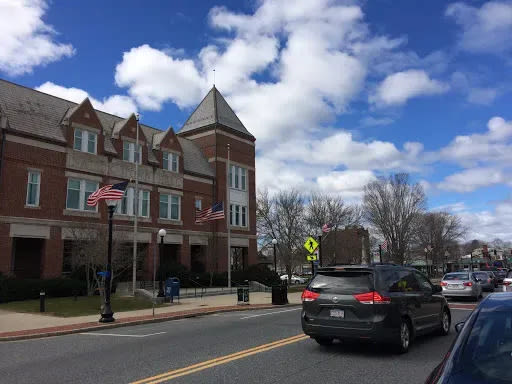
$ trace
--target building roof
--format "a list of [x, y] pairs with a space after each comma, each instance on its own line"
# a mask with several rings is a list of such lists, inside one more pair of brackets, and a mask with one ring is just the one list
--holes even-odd
[[[0, 111], [7, 116], [9, 129], [24, 134], [62, 143], [67, 143], [64, 128], [62, 124], [65, 117], [69, 117], [73, 111], [79, 104], [29, 88], [0, 79]], [[184, 154], [184, 171], [201, 175], [210, 176], [215, 175], [209, 163], [195, 143], [185, 138], [179, 138]], [[96, 110], [99, 119], [104, 130], [105, 140], [104, 151], [113, 154], [117, 153], [111, 141], [112, 132], [115, 125], [120, 126], [125, 122], [124, 118]], [[159, 163], [151, 149], [153, 136], [163, 131], [141, 123], [141, 127], [149, 143], [149, 163]]]
[[244, 134], [253, 137], [236, 115], [217, 88], [214, 85], [212, 88], [197, 107], [187, 120], [179, 132], [180, 133], [188, 132], [197, 129], [217, 123], [227, 127], [233, 130]]

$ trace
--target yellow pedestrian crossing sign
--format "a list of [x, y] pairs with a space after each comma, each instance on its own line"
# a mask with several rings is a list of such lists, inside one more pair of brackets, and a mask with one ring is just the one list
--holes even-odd
[[310, 235], [310, 238], [309, 236], [304, 244], [304, 246], [309, 253], [312, 254], [314, 253], [318, 246], [318, 244], [316, 240], [312, 237]]

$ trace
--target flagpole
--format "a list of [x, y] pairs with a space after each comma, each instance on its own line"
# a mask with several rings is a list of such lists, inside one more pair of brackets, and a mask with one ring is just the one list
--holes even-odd
[[135, 160], [135, 186], [134, 199], [135, 203], [134, 216], [134, 222], [133, 245], [133, 254], [132, 287], [132, 293], [135, 297], [136, 281], [137, 257], [137, 236], [138, 214], [139, 210], [138, 187], [138, 171], [139, 159], [142, 155], [139, 151], [139, 115], [137, 112], [136, 117], [137, 124], [136, 131], [136, 142], [135, 146], [134, 157], [137, 152], [137, 157]]
[[226, 217], [227, 233], [228, 236], [227, 241], [227, 268], [228, 284], [228, 288], [231, 288], [231, 249], [230, 226], [230, 221], [231, 217], [230, 206], [230, 185], [229, 181], [230, 167], [230, 144], [227, 144], [227, 163], [226, 186], [226, 204], [225, 209], [227, 213]]

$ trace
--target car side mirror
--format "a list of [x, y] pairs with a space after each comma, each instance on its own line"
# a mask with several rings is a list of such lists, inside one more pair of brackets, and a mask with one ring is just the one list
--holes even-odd
[[464, 326], [465, 322], [460, 322], [455, 325], [455, 329], [457, 333], [460, 333]]
[[433, 287], [433, 291], [434, 293], [438, 293], [442, 292], [442, 287], [439, 285], [434, 285]]

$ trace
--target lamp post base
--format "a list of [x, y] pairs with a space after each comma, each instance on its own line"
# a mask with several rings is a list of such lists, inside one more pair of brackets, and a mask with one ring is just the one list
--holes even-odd
[[106, 304], [102, 306], [101, 313], [101, 317], [99, 320], [100, 323], [107, 323], [114, 322], [115, 320], [110, 304]]

